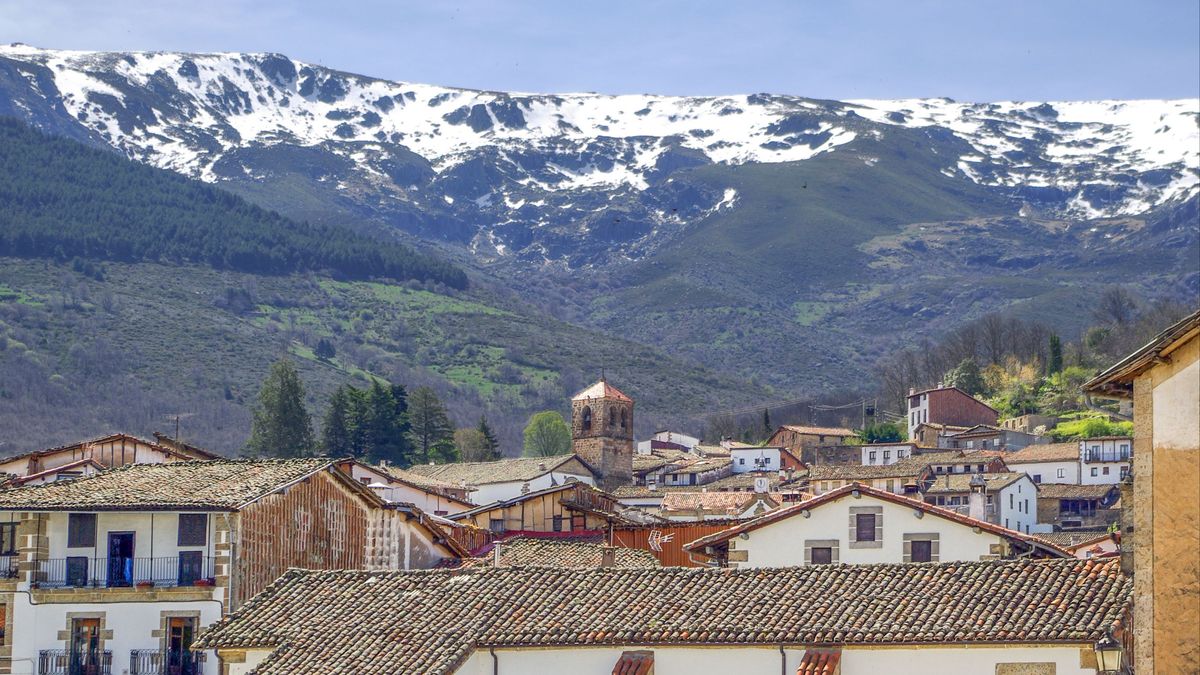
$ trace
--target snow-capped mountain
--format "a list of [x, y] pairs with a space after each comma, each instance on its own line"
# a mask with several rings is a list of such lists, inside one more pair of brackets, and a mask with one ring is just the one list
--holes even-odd
[[[20, 116], [47, 130], [109, 145], [141, 161], [261, 196], [270, 185], [269, 205], [310, 209], [314, 217], [348, 210], [428, 236], [463, 242], [483, 259], [523, 259], [579, 266], [602, 260], [639, 257], [699, 220], [739, 204], [738, 191], [715, 180], [687, 180], [688, 170], [756, 164], [782, 164], [843, 156], [859, 161], [867, 179], [881, 157], [896, 155], [899, 143], [914, 148], [946, 178], [986, 190], [1010, 204], [1012, 214], [1025, 205], [1043, 214], [1079, 219], [1137, 215], [1165, 204], [1182, 202], [1200, 192], [1200, 100], [1009, 103], [960, 103], [944, 99], [830, 101], [766, 94], [710, 97], [574, 94], [518, 94], [468, 90], [375, 79], [303, 63], [275, 54], [100, 53], [46, 50], [13, 44], [0, 49], [0, 114]], [[290, 196], [287, 189], [306, 185], [305, 197]]]

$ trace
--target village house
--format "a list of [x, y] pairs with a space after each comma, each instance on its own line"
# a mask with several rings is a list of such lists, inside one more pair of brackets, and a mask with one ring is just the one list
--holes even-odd
[[190, 445], [184, 444], [162, 435], [157, 435], [156, 442], [121, 433], [115, 433], [81, 442], [23, 453], [0, 459], [0, 476], [7, 475], [13, 477], [8, 485], [38, 484], [92, 475], [101, 470], [131, 464], [162, 463], [198, 460], [219, 459], [218, 455]]
[[389, 466], [374, 466], [351, 460], [338, 462], [339, 469], [373, 490], [386, 501], [412, 504], [426, 513], [442, 516], [474, 508], [474, 504], [469, 501], [470, 488], [448, 483], [413, 472]]
[[774, 511], [687, 544], [684, 549], [709, 558], [717, 565], [731, 567], [781, 567], [799, 565], [977, 561], [1028, 555], [1039, 557], [1062, 557], [1068, 553], [1025, 534], [904, 496], [854, 483], [812, 499]]
[[862, 445], [860, 449], [862, 465], [886, 465], [895, 463], [901, 460], [910, 458], [917, 452], [918, 444], [905, 442], [881, 442]]
[[1063, 484], [1076, 485], [1080, 484], [1080, 441], [1071, 441], [1067, 442], [1032, 445], [1020, 451], [1004, 454], [1004, 462], [1015, 471], [1022, 471], [1030, 475], [1034, 482], [1040, 484]]
[[1116, 561], [1066, 559], [908, 564], [826, 565], [760, 569], [484, 567], [418, 573], [291, 570], [240, 612], [200, 635], [198, 648], [215, 650], [232, 675], [325, 675], [336, 672], [364, 675], [512, 675], [534, 673], [571, 673], [575, 675], [721, 673], [854, 675], [952, 673], [963, 675], [1095, 675], [1098, 643], [1118, 622], [1129, 601], [1131, 585]]
[[917, 425], [915, 429], [910, 430], [908, 440], [914, 442], [921, 447], [940, 448], [944, 447], [944, 437], [969, 430], [968, 426], [951, 425], [932, 423], [922, 423]]
[[1132, 504], [1123, 504], [1133, 515], [1122, 523], [1123, 563], [1133, 572], [1135, 591], [1132, 626], [1132, 665], [1139, 672], [1179, 673], [1200, 671], [1200, 640], [1195, 627], [1200, 624], [1200, 494], [1195, 487], [1200, 484], [1200, 310], [1158, 334], [1153, 340], [1086, 383], [1083, 390], [1090, 396], [1133, 401], [1134, 434]]
[[848, 441], [856, 437], [856, 432], [847, 428], [794, 425], [783, 425], [778, 428], [765, 443], [765, 446], [780, 447], [788, 451], [801, 462], [808, 464], [815, 463], [811, 456], [814, 450], [821, 447], [847, 445]]
[[597, 482], [591, 467], [574, 454], [556, 456], [511, 458], [485, 462], [466, 462], [439, 464], [418, 464], [406, 469], [410, 473], [445, 484], [458, 485], [471, 490], [469, 498], [476, 506], [513, 498], [529, 492], [562, 485], [571, 480], [593, 485]]
[[0, 541], [9, 542], [9, 579], [0, 580], [0, 616], [7, 616], [0, 667], [45, 675], [108, 672], [171, 675], [217, 675], [217, 663], [189, 650], [195, 632], [243, 604], [290, 567], [388, 569], [427, 568], [464, 553], [423, 513], [407, 505], [387, 505], [371, 491], [339, 470], [330, 459], [222, 460], [128, 465], [83, 478], [0, 491]]
[[[908, 397], [908, 439], [917, 440], [917, 427], [921, 424], [932, 424], [949, 425], [969, 428], [978, 425], [996, 425], [999, 415], [997, 411], [957, 387], [939, 387], [920, 391], [910, 390]], [[920, 440], [921, 445], [928, 445], [928, 441]]]
[[639, 453], [634, 456], [632, 464], [633, 470], [633, 485], [663, 484], [663, 474], [676, 467], [681, 466], [699, 458], [697, 455], [681, 450], [656, 448], [647, 453]]
[[708, 484], [733, 474], [733, 463], [731, 457], [715, 457], [713, 458], [694, 458], [674, 463], [668, 468], [662, 471], [656, 476], [652, 474], [647, 477], [647, 481], [658, 481], [659, 485], [671, 487], [678, 486], [698, 486]]
[[1036, 535], [1039, 539], [1048, 541], [1066, 550], [1074, 556], [1081, 559], [1112, 557], [1120, 554], [1120, 548], [1119, 533], [1111, 531], [1107, 528], [1049, 532]]
[[1107, 527], [1119, 522], [1121, 517], [1120, 498], [1120, 491], [1117, 485], [1088, 485], [1046, 484], [1039, 485], [1038, 496], [1038, 523], [1051, 525], [1057, 530], [1068, 530], [1084, 528]]
[[944, 434], [940, 438], [938, 447], [961, 449], [968, 451], [975, 450], [1018, 450], [1034, 444], [1048, 442], [1048, 438], [1019, 431], [1005, 429], [990, 425], [982, 424], [971, 427], [965, 430]]
[[615, 497], [580, 481], [570, 481], [562, 485], [545, 488], [449, 515], [448, 519], [456, 523], [486, 530], [496, 535], [516, 533], [564, 533], [603, 532], [613, 523], [645, 522], [650, 516], [621, 505]]
[[655, 450], [675, 450], [689, 453], [701, 443], [700, 439], [689, 435], [667, 430], [663, 430], [655, 433], [650, 439], [637, 442], [637, 454], [648, 454]]
[[886, 465], [815, 465], [810, 467], [807, 475], [808, 491], [817, 496], [824, 494], [853, 483], [860, 483], [889, 492], [899, 494], [920, 492], [933, 478], [933, 470], [919, 456]]
[[1054, 416], [1035, 414], [1026, 414], [1005, 419], [1000, 422], [999, 426], [1004, 429], [1023, 432], [1030, 434], [1043, 434], [1057, 426], [1059, 418]]
[[1132, 469], [1132, 456], [1133, 438], [1125, 436], [1085, 438], [1079, 442], [1081, 458], [1080, 483], [1085, 485], [1098, 484], [1116, 484], [1125, 479]]
[[[1004, 473], [944, 474], [936, 477], [924, 491], [924, 498], [926, 502], [1027, 534], [1035, 530], [1038, 523], [1038, 486], [1024, 473], [1008, 472]], [[982, 493], [985, 498], [980, 503], [972, 500], [973, 487], [982, 480]]]

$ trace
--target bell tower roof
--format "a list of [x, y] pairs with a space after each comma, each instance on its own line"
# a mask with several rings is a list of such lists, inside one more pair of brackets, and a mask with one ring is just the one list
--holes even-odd
[[575, 395], [571, 400], [578, 401], [592, 399], [605, 399], [632, 402], [632, 399], [606, 381], [602, 379]]

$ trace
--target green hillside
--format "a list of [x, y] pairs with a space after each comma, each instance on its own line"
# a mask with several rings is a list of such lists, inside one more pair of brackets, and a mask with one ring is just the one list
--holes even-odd
[[331, 225], [315, 225], [297, 222], [252, 204], [228, 192], [65, 139], [45, 136], [12, 119], [0, 120], [0, 255], [94, 260], [196, 262], [223, 269], [272, 274], [324, 270], [343, 278], [382, 278], [438, 282], [454, 288], [465, 288], [468, 280], [462, 270], [398, 244], [378, 242]]

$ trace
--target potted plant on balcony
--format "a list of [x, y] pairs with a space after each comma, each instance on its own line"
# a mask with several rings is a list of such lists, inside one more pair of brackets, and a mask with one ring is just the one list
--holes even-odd
[[207, 578], [199, 578], [194, 581], [194, 586], [203, 587], [210, 587], [215, 585], [213, 579]]
[[151, 581], [146, 580], [142, 580], [135, 583], [135, 587], [139, 590], [145, 590], [153, 588], [155, 584]]

